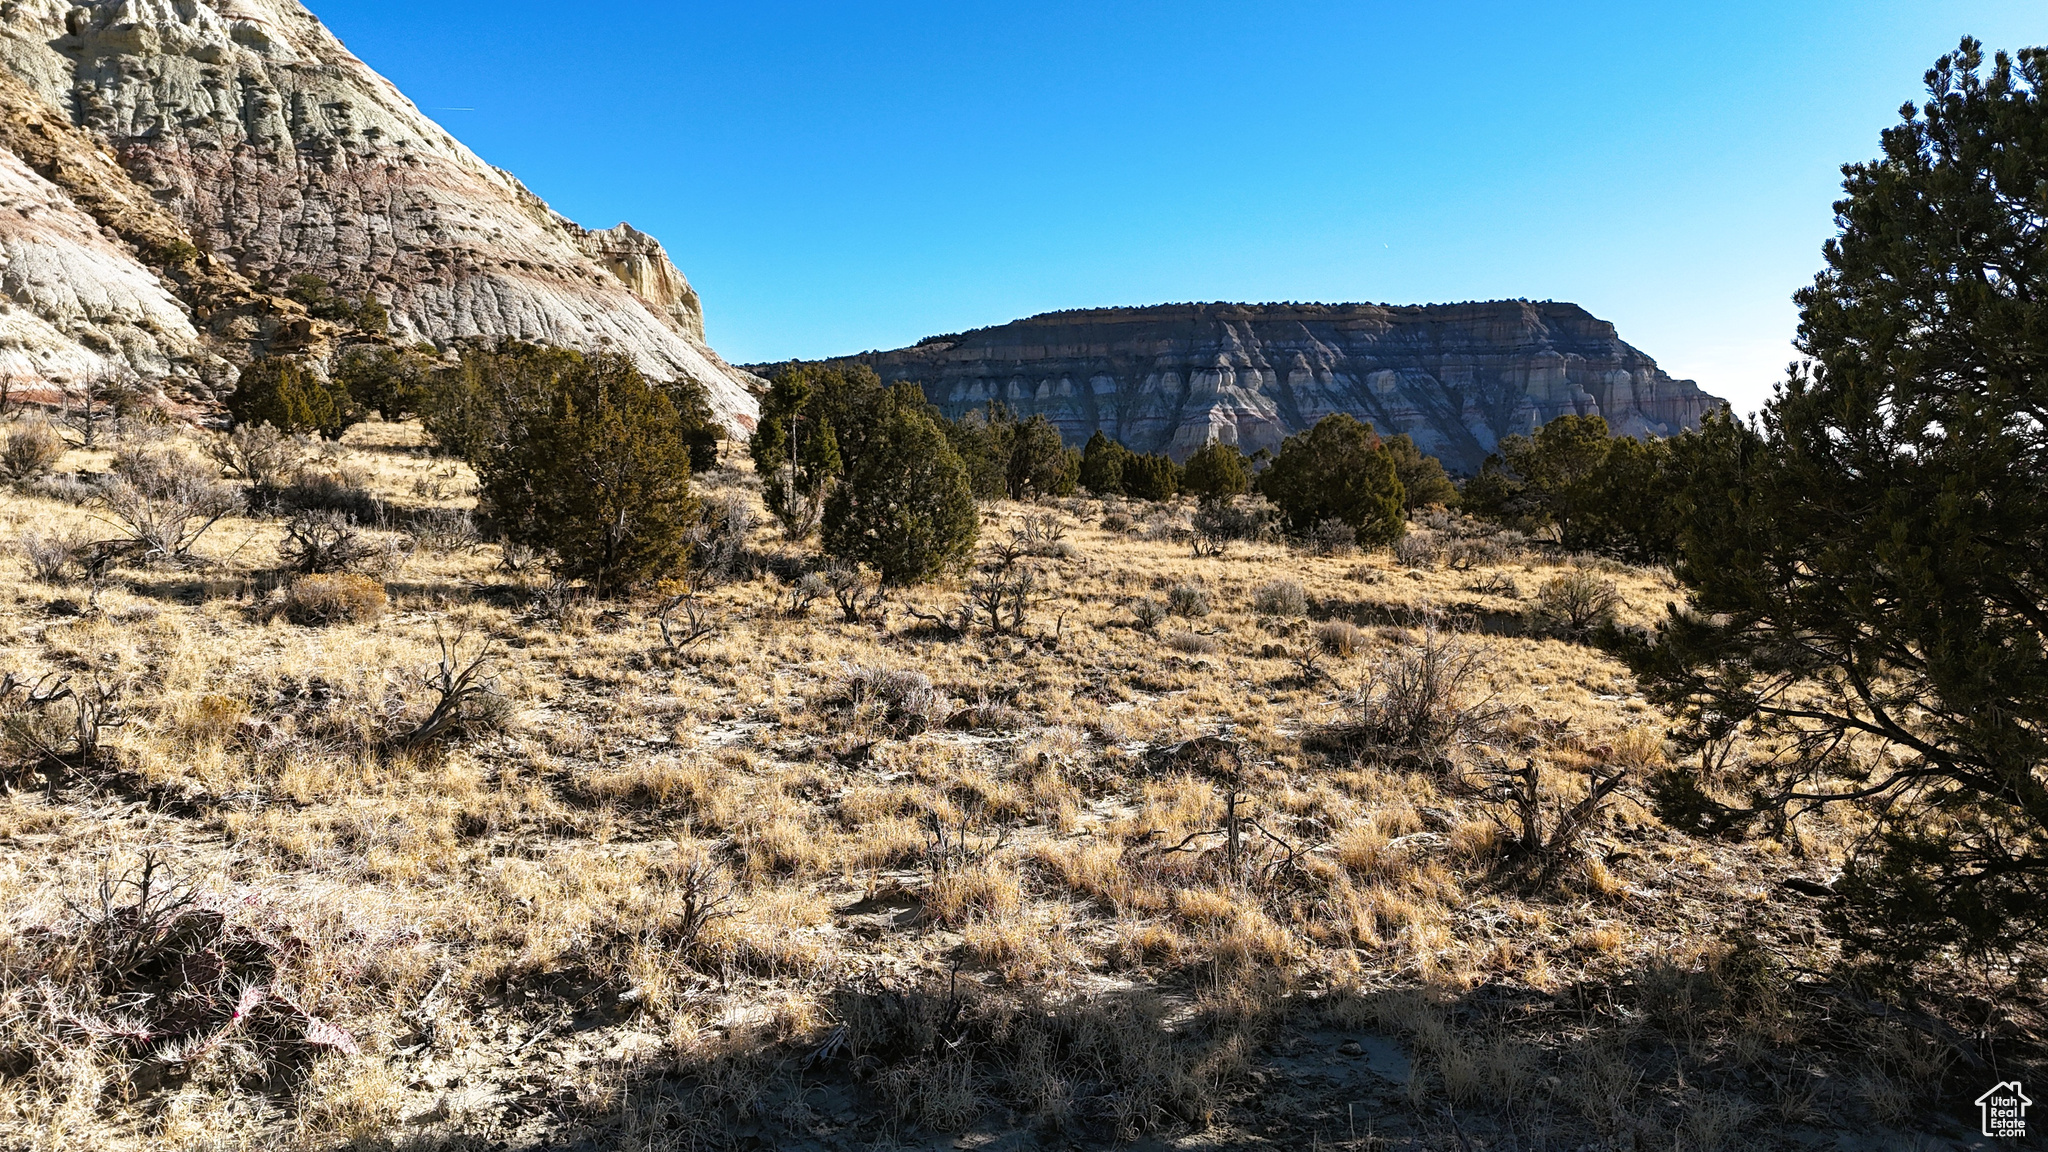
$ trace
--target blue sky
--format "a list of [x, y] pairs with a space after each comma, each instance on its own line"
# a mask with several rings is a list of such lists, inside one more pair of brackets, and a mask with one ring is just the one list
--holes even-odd
[[879, 349], [1057, 308], [1196, 300], [1440, 301], [1513, 297], [1578, 301], [1677, 374], [1753, 409], [1791, 358], [1792, 293], [1817, 271], [1843, 163], [1869, 157], [1934, 58], [1968, 32], [1996, 48], [2048, 42], [2048, 11], [2036, 0], [1550, 3], [1104, 2], [973, 3], [643, 2], [312, 0], [317, 15], [431, 115], [575, 220], [601, 228], [625, 219], [661, 238], [704, 297], [711, 342], [735, 362]]

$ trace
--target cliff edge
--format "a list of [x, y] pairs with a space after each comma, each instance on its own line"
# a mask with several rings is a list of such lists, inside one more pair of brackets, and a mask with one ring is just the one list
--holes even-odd
[[1660, 370], [1651, 358], [1620, 340], [1614, 326], [1569, 303], [1505, 301], [1442, 305], [1197, 304], [1062, 311], [834, 362], [868, 364], [888, 382], [913, 381], [951, 417], [996, 400], [1026, 416], [1043, 413], [1075, 444], [1100, 429], [1139, 451], [1165, 451], [1181, 459], [1213, 438], [1255, 453], [1337, 411], [1348, 412], [1387, 434], [1406, 433], [1453, 471], [1474, 472], [1500, 438], [1569, 413], [1603, 415], [1617, 432], [1640, 436], [1675, 434], [1724, 402]]

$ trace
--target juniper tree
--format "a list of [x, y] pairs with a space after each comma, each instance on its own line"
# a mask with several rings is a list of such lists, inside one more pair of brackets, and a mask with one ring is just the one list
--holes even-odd
[[613, 595], [681, 570], [697, 505], [690, 488], [690, 453], [679, 418], [665, 390], [646, 381], [629, 358], [612, 352], [592, 355], [508, 341], [495, 348], [465, 353], [466, 377], [477, 388], [492, 415], [495, 432], [470, 449], [479, 480], [479, 499], [507, 541], [553, 554], [562, 577], [587, 581], [598, 595]]
[[291, 357], [263, 357], [240, 370], [236, 387], [227, 400], [227, 409], [237, 425], [268, 423], [286, 433], [314, 433], [328, 439], [337, 439], [364, 415], [341, 382], [322, 379], [309, 365]]
[[1390, 544], [1404, 535], [1403, 491], [1393, 459], [1371, 427], [1342, 412], [1325, 417], [1309, 430], [1287, 438], [1270, 466], [1258, 476], [1258, 490], [1278, 508], [1289, 531], [1303, 537], [1324, 521], [1338, 520], [1352, 528], [1360, 545]]
[[918, 583], [966, 563], [978, 533], [978, 514], [969, 476], [934, 416], [921, 401], [899, 394], [884, 394], [864, 427], [860, 452], [849, 460], [843, 479], [833, 488], [825, 509], [822, 541], [826, 551], [839, 559], [872, 567], [887, 585]]
[[[1503, 438], [1465, 489], [1463, 503], [1474, 512], [1504, 521], [1531, 532], [1555, 530], [1563, 540], [1575, 541], [1582, 517], [1598, 505], [1601, 495], [1598, 473], [1608, 454], [1613, 438], [1604, 417], [1568, 414], [1551, 419], [1529, 436], [1511, 435]], [[1582, 541], [1567, 546], [1583, 547]]]
[[1667, 562], [1675, 546], [1671, 502], [1671, 441], [1612, 435], [1603, 417], [1566, 415], [1545, 424], [1532, 436], [1505, 436], [1458, 499], [1464, 509], [1530, 532], [1555, 532], [1558, 542], [1568, 550], [1606, 552], [1637, 563]]
[[1028, 420], [1016, 423], [1009, 437], [1009, 453], [1005, 475], [1006, 488], [1011, 500], [1024, 500], [1071, 494], [1076, 480], [1075, 468], [1070, 467], [1069, 455], [1058, 430], [1043, 414], [1035, 414]]
[[761, 415], [749, 447], [756, 471], [763, 479], [764, 503], [792, 538], [805, 539], [818, 525], [829, 488], [840, 472], [843, 462], [829, 412], [830, 400], [822, 391], [845, 386], [844, 376], [811, 366], [791, 365], [777, 373], [761, 405]]
[[1675, 573], [1692, 600], [1626, 653], [1649, 696], [1676, 713], [1682, 743], [1732, 775], [1736, 796], [1710, 794], [1695, 775], [1665, 778], [1665, 809], [1710, 826], [1735, 826], [1762, 814], [1779, 823], [1828, 804], [1867, 802], [1877, 827], [1846, 867], [1835, 924], [1862, 953], [1905, 965], [1947, 950], [1992, 954], [2048, 938], [2048, 550], [2048, 171], [2047, 49], [2027, 49], [1986, 64], [1980, 45], [1968, 39], [1926, 75], [1931, 99], [1882, 134], [1883, 157], [1849, 167], [1824, 270], [1798, 297], [1802, 360], [1751, 426], [1721, 416], [1673, 445], [1679, 547]]
[[1123, 460], [1122, 485], [1125, 494], [1135, 499], [1162, 501], [1170, 499], [1179, 491], [1181, 476], [1180, 468], [1165, 454], [1131, 455]]
[[1183, 467], [1181, 489], [1205, 501], [1222, 500], [1249, 492], [1250, 473], [1243, 456], [1236, 446], [1212, 440], [1191, 456]]
[[1014, 445], [1016, 422], [1005, 406], [999, 403], [992, 403], [985, 409], [970, 410], [957, 421], [944, 421], [939, 425], [967, 471], [976, 499], [996, 500], [1008, 494], [1010, 465]]
[[425, 399], [429, 380], [436, 367], [437, 353], [433, 346], [393, 347], [377, 344], [356, 344], [345, 348], [335, 356], [331, 371], [334, 380], [363, 411], [376, 411], [386, 422], [402, 419], [418, 411]]
[[1449, 478], [1438, 458], [1424, 455], [1409, 436], [1402, 434], [1386, 438], [1383, 442], [1394, 463], [1396, 475], [1403, 487], [1405, 509], [1411, 512], [1434, 505], [1450, 506], [1458, 502], [1458, 490]]
[[1098, 497], [1124, 494], [1124, 474], [1127, 463], [1134, 457], [1128, 449], [1097, 429], [1083, 447], [1078, 477], [1079, 485]]

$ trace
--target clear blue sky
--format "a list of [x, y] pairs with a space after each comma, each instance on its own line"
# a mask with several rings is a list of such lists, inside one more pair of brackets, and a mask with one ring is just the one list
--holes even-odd
[[1580, 302], [1669, 369], [1751, 409], [1783, 372], [1795, 319], [1788, 296], [1817, 270], [1843, 162], [1869, 157], [1934, 58], [1968, 32], [1997, 48], [2048, 42], [2048, 9], [2037, 0], [1777, 0], [1765, 3], [1250, 2], [822, 3], [805, 0], [566, 3], [530, 0], [310, 0], [347, 44], [486, 159], [510, 170], [566, 215], [598, 228], [626, 219], [661, 238], [704, 297], [711, 342], [735, 362], [810, 357], [887, 347], [1057, 308], [1197, 300], [1440, 301], [1524, 296]]

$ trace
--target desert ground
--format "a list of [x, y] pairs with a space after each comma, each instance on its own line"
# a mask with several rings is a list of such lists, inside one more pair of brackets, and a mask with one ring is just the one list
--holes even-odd
[[[110, 451], [70, 450], [50, 476], [0, 493], [0, 672], [16, 676], [12, 716], [90, 726], [97, 754], [42, 762], [12, 743], [0, 813], [0, 1145], [25, 1149], [634, 1148], [1937, 1149], [1971, 1147], [1979, 1091], [2040, 1065], [2040, 1001], [2009, 973], [1956, 965], [1910, 1010], [1879, 1001], [1842, 974], [1825, 889], [1864, 826], [1853, 810], [1815, 814], [1767, 837], [1699, 838], [1659, 823], [1642, 782], [1680, 754], [1626, 672], [1538, 594], [1562, 578], [1614, 590], [1619, 623], [1647, 626], [1680, 594], [1666, 573], [1570, 555], [1439, 513], [1419, 520], [1402, 550], [1319, 555], [1267, 540], [1196, 555], [1189, 506], [1073, 500], [984, 506], [981, 551], [1011, 591], [976, 610], [977, 576], [886, 592], [816, 579], [823, 558], [769, 523], [742, 449], [697, 480], [708, 505], [757, 510], [711, 571], [632, 599], [583, 601], [470, 528], [475, 480], [405, 425], [369, 423], [307, 464], [320, 498], [365, 511], [363, 578], [326, 609], [279, 571], [286, 510], [225, 516], [177, 561], [34, 574], [33, 547], [122, 536], [93, 493]], [[1389, 736], [1388, 692], [1434, 676], [1422, 737]], [[154, 426], [131, 440], [197, 455], [202, 433]], [[26, 693], [72, 692], [35, 712]]]

